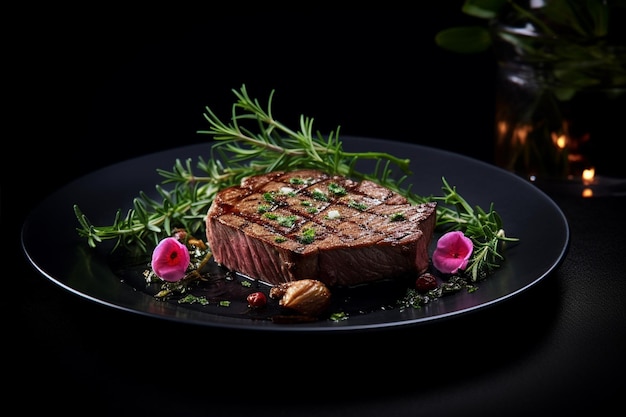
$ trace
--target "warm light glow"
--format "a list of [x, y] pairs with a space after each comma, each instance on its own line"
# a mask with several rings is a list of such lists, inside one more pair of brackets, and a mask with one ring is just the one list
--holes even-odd
[[563, 149], [567, 146], [568, 142], [567, 138], [564, 134], [558, 135], [556, 133], [552, 133], [552, 138], [553, 142], [559, 149]]
[[573, 153], [573, 152], [568, 154], [568, 161], [571, 163], [575, 163], [584, 161], [584, 155], [583, 155], [579, 153]]
[[498, 137], [505, 137], [509, 129], [508, 124], [506, 121], [502, 120], [497, 122], [497, 127]]
[[595, 176], [595, 168], [592, 167], [584, 170], [583, 170], [582, 174], [582, 178], [583, 182], [588, 183], [593, 181]]
[[584, 198], [588, 198], [593, 197], [593, 190], [589, 188], [584, 188], [582, 192], [582, 197]]
[[[517, 146], [525, 146], [527, 139], [528, 135], [532, 130], [532, 125], [517, 125], [513, 131], [511, 139], [513, 144]], [[507, 127], [506, 123], [502, 123], [497, 128], [503, 132]], [[505, 138], [505, 135], [500, 137]]]

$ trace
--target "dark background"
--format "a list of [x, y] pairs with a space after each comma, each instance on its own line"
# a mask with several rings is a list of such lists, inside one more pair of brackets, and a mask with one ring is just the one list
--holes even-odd
[[115, 162], [182, 145], [209, 142], [209, 137], [196, 132], [209, 127], [203, 115], [206, 105], [227, 121], [236, 96], [231, 92], [245, 84], [251, 96], [265, 103], [274, 89], [273, 112], [278, 121], [298, 129], [300, 114], [314, 119], [314, 129], [325, 134], [338, 129], [340, 134], [396, 140], [448, 149], [487, 161], [493, 161], [494, 60], [489, 52], [464, 57], [441, 49], [433, 42], [437, 31], [455, 24], [476, 22], [460, 12], [460, 1], [421, 5], [419, 10], [397, 9], [362, 9], [354, 11], [309, 7], [303, 10], [276, 9], [271, 7], [214, 10], [158, 8], [144, 10], [104, 8], [96, 11], [55, 8], [20, 11], [11, 16], [19, 23], [7, 35], [6, 118], [8, 123], [2, 180], [4, 196], [3, 212], [16, 213], [14, 225], [47, 195], [71, 180]]
[[[235, 415], [242, 410], [248, 415], [370, 415], [516, 415], [545, 411], [579, 415], [617, 404], [624, 382], [608, 383], [624, 370], [623, 358], [613, 362], [623, 348], [623, 299], [606, 285], [593, 294], [596, 264], [624, 272], [611, 256], [623, 245], [623, 239], [603, 240], [616, 230], [600, 220], [615, 216], [620, 200], [603, 203], [566, 200], [566, 215], [591, 221], [574, 223], [574, 233], [596, 244], [576, 248], [554, 279], [504, 305], [496, 314], [479, 314], [409, 332], [386, 333], [383, 338], [364, 333], [341, 337], [246, 334], [162, 322], [102, 307], [65, 292], [35, 273], [19, 249], [19, 232], [26, 215], [44, 199], [65, 184], [99, 168], [151, 152], [207, 141], [208, 137], [195, 133], [205, 128], [204, 106], [227, 118], [235, 98], [231, 91], [243, 85], [263, 103], [274, 89], [274, 116], [287, 125], [297, 126], [299, 115], [313, 117], [318, 130], [326, 134], [340, 126], [341, 134], [397, 140], [451, 150], [488, 162], [492, 161], [495, 63], [490, 53], [462, 57], [439, 49], [433, 42], [438, 29], [471, 21], [460, 13], [461, 1], [446, 1], [411, 9], [339, 10], [300, 5], [299, 9], [249, 8], [173, 10], [170, 5], [137, 10], [101, 6], [18, 10], [8, 13], [15, 27], [7, 33], [5, 136], [2, 169], [2, 229], [11, 236], [2, 274], [5, 281], [4, 317], [10, 332], [5, 342], [10, 348], [5, 360], [17, 370], [8, 377], [10, 399], [26, 394], [16, 405], [31, 410], [98, 415], [178, 415]], [[601, 261], [588, 261], [590, 247]], [[584, 209], [598, 203], [592, 218]]]
[[[435, 31], [464, 20], [456, 1], [437, 6], [424, 5], [418, 10], [277, 10], [199, 11], [175, 12], [147, 10], [145, 14], [135, 11], [105, 11], [57, 17], [30, 23], [38, 26], [37, 34], [18, 46], [19, 81], [12, 83], [26, 119], [12, 144], [19, 146], [36, 144], [26, 159], [38, 172], [55, 171], [55, 180], [68, 180], [119, 160], [185, 144], [207, 142], [209, 137], [195, 133], [207, 126], [203, 116], [205, 105], [227, 118], [235, 98], [231, 91], [245, 84], [251, 95], [264, 103], [274, 89], [274, 115], [285, 124], [297, 127], [300, 114], [314, 118], [317, 129], [324, 134], [339, 127], [342, 134], [392, 139], [452, 149], [483, 159], [491, 159], [493, 128], [493, 62], [489, 53], [464, 57], [439, 49], [434, 42]], [[57, 185], [38, 184], [51, 192]]]

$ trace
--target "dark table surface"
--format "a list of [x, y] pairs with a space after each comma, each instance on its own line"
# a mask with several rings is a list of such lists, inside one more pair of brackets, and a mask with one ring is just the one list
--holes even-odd
[[27, 55], [33, 73], [16, 103], [24, 115], [13, 141], [20, 151], [4, 154], [2, 185], [2, 225], [11, 238], [3, 273], [5, 338], [5, 405], [13, 403], [26, 415], [59, 412], [68, 415], [156, 415], [415, 416], [517, 415], [558, 412], [562, 415], [584, 415], [623, 406], [626, 344], [626, 277], [624, 197], [585, 198], [551, 191], [550, 195], [565, 214], [571, 228], [571, 240], [567, 257], [555, 272], [532, 288], [500, 304], [451, 319], [407, 328], [345, 334], [250, 332], [175, 323], [110, 308], [70, 293], [41, 276], [26, 260], [19, 245], [22, 221], [47, 196], [69, 182], [99, 168], [153, 151], [206, 141], [194, 132], [205, 127], [201, 115], [205, 104], [228, 114], [233, 98], [230, 91], [244, 83], [261, 98], [276, 88], [276, 111], [288, 121], [301, 114], [312, 116], [323, 133], [340, 125], [344, 134], [390, 139], [443, 148], [489, 162], [492, 158], [493, 68], [490, 55], [453, 57], [430, 44], [435, 31], [456, 20], [456, 12], [434, 6], [426, 24], [417, 24], [412, 11], [329, 12], [314, 10], [298, 21], [296, 12], [248, 12], [196, 17], [193, 25], [175, 17], [136, 21], [140, 15], [113, 18], [98, 25], [87, 19], [52, 25], [36, 21], [44, 30]]

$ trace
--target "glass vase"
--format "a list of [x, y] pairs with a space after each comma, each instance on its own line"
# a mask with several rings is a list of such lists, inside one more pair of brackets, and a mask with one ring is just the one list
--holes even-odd
[[[492, 24], [495, 52], [498, 64], [496, 91], [495, 136], [495, 164], [540, 184], [566, 184], [597, 185], [600, 180], [617, 192], [626, 193], [626, 162], [621, 152], [626, 134], [626, 46], [603, 38], [583, 41], [566, 33], [547, 36], [534, 21], [507, 20], [506, 14]], [[541, 15], [536, 11], [535, 22], [540, 22]]]
[[495, 161], [497, 165], [519, 174], [531, 180], [564, 180], [581, 179], [592, 170], [598, 175], [609, 177], [626, 177], [626, 160], [619, 150], [626, 139], [626, 86], [610, 85], [579, 88], [572, 97], [559, 97], [555, 86], [544, 69], [512, 61], [499, 63], [496, 90], [496, 113], [495, 117], [496, 143]]

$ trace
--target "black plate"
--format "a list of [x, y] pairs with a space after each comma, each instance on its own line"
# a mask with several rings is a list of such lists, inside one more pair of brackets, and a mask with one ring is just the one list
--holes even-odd
[[[477, 292], [462, 291], [442, 297], [417, 309], [376, 308], [366, 314], [352, 314], [346, 321], [321, 320], [308, 323], [277, 324], [271, 321], [252, 319], [244, 303], [234, 303], [229, 307], [203, 306], [160, 301], [153, 297], [153, 291], [143, 288], [127, 276], [122, 276], [109, 260], [109, 246], [104, 245], [93, 251], [76, 233], [78, 225], [72, 207], [76, 203], [95, 225], [110, 225], [118, 208], [129, 209], [140, 190], [156, 197], [155, 186], [163, 180], [155, 170], [173, 168], [176, 159], [207, 157], [210, 144], [187, 146], [153, 154], [119, 163], [92, 173], [67, 185], [44, 201], [27, 219], [22, 230], [22, 246], [29, 260], [43, 276], [65, 289], [85, 298], [114, 308], [158, 318], [201, 325], [243, 329], [282, 331], [339, 331], [362, 330], [414, 325], [464, 314], [502, 302], [532, 287], [558, 267], [566, 255], [569, 244], [569, 227], [563, 213], [551, 199], [533, 185], [510, 173], [488, 164], [460, 155], [432, 148], [372, 138], [343, 137], [345, 151], [382, 151], [410, 159], [413, 174], [406, 183], [413, 183], [413, 192], [422, 195], [441, 195], [442, 176], [472, 205], [488, 209], [492, 202], [503, 219], [507, 235], [520, 238], [520, 243], [508, 249], [506, 263], [486, 280], [479, 283]], [[371, 298], [372, 293], [366, 291], [363, 296]], [[389, 305], [389, 300], [380, 300], [381, 304]]]

